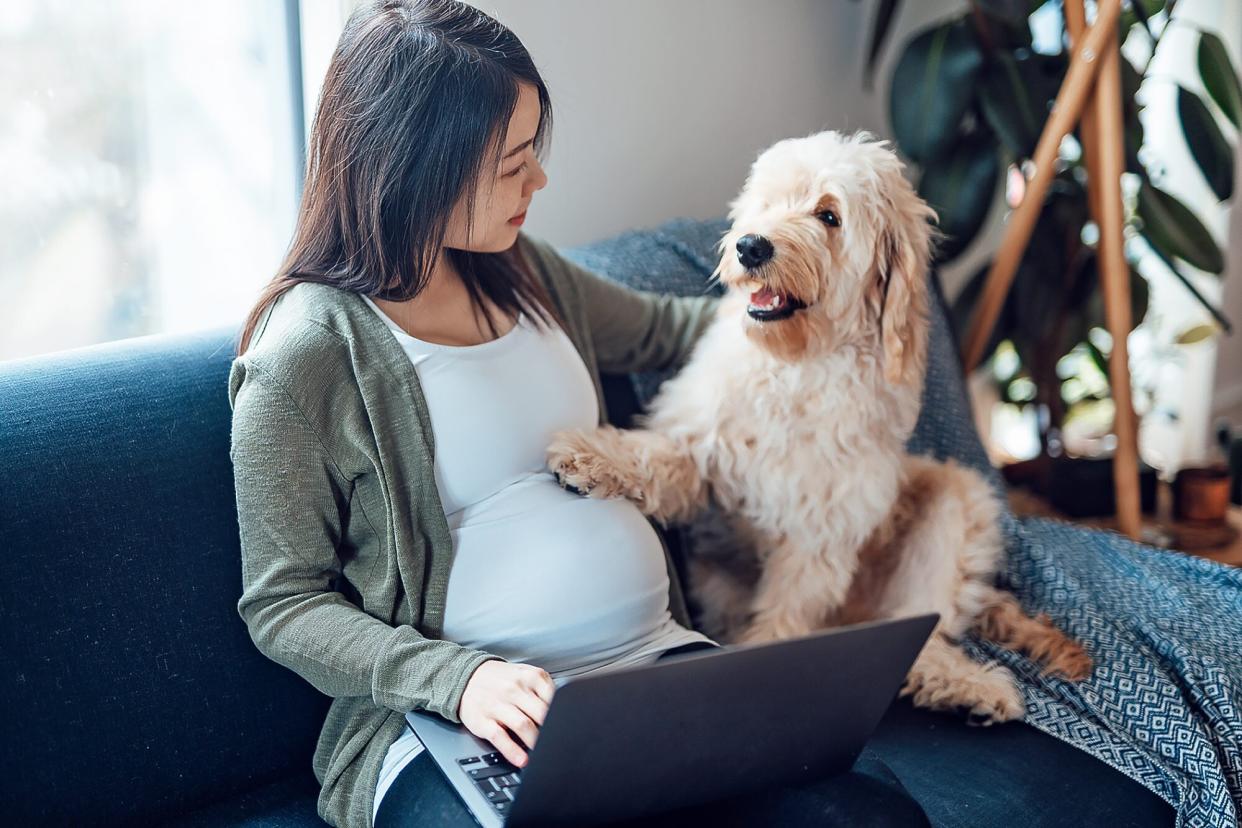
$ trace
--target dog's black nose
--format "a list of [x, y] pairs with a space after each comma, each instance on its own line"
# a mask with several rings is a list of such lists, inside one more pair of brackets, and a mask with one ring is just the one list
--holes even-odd
[[738, 258], [741, 264], [748, 269], [758, 267], [772, 258], [774, 249], [770, 241], [761, 235], [749, 234], [740, 238], [736, 244]]

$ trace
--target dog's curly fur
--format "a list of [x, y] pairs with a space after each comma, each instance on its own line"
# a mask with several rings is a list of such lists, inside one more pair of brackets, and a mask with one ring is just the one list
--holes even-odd
[[[977, 725], [1019, 718], [1026, 712], [1014, 675], [1001, 665], [975, 663], [956, 643], [971, 629], [1041, 660], [1046, 670], [1079, 680], [1092, 666], [1086, 652], [1042, 617], [1032, 620], [1011, 595], [993, 586], [1003, 553], [995, 495], [981, 475], [960, 465], [906, 454], [905, 447], [918, 418], [926, 362], [928, 327], [927, 273], [936, 216], [907, 183], [895, 152], [866, 133], [850, 135], [829, 131], [776, 143], [758, 157], [729, 214], [732, 226], [721, 240], [717, 276], [729, 289], [683, 371], [663, 385], [634, 430], [559, 431], [548, 450], [548, 464], [562, 482], [594, 497], [628, 497], [663, 524], [687, 521], [707, 508], [720, 510], [732, 536], [688, 562], [688, 589], [701, 628], [723, 642], [750, 643], [798, 636], [826, 626], [937, 611], [941, 618], [900, 691], [922, 707], [966, 711]], [[763, 288], [781, 294], [794, 313], [775, 319], [750, 306], [751, 294]], [[747, 235], [769, 241], [771, 257], [761, 263], [739, 256], [738, 241]]]

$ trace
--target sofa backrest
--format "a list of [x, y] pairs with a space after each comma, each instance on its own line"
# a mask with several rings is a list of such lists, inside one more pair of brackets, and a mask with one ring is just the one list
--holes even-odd
[[105, 824], [125, 820], [144, 824], [300, 770], [310, 774], [310, 759], [329, 699], [256, 650], [237, 611], [241, 570], [229, 443], [231, 415], [226, 392], [233, 330], [219, 330], [195, 335], [146, 337], [0, 364], [0, 467], [4, 468], [0, 507], [0, 600], [5, 620], [0, 641], [0, 707], [6, 714], [3, 783], [8, 824]]

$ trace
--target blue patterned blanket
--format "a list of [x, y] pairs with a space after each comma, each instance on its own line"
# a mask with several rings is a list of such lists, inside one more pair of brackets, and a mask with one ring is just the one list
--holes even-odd
[[[1177, 826], [1235, 828], [1242, 813], [1242, 570], [1131, 542], [1122, 536], [1042, 519], [1019, 518], [1006, 511], [1002, 519], [1009, 560], [1002, 579], [1030, 612], [1045, 612], [1062, 628], [1083, 642], [1097, 663], [1091, 678], [1076, 684], [1042, 676], [1028, 658], [981, 640], [967, 641], [967, 649], [978, 658], [991, 657], [1009, 666], [1022, 682], [1027, 704], [1026, 722], [1089, 753], [1150, 788], [1177, 809]], [[683, 219], [563, 253], [583, 266], [635, 288], [688, 295], [712, 292], [705, 285], [717, 259], [715, 245], [728, 226], [723, 219], [703, 222]], [[974, 429], [956, 349], [941, 302], [936, 302], [922, 415], [909, 447], [912, 452], [955, 458], [985, 473], [999, 491], [1002, 485]], [[647, 403], [665, 375], [653, 372], [633, 378], [640, 402]]]

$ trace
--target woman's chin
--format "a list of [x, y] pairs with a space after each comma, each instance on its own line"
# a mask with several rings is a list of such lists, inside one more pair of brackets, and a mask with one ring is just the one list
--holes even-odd
[[504, 230], [499, 231], [489, 236], [486, 241], [479, 242], [468, 247], [462, 247], [456, 248], [476, 253], [499, 253], [510, 249], [516, 241], [521, 227], [515, 227], [510, 225]]

